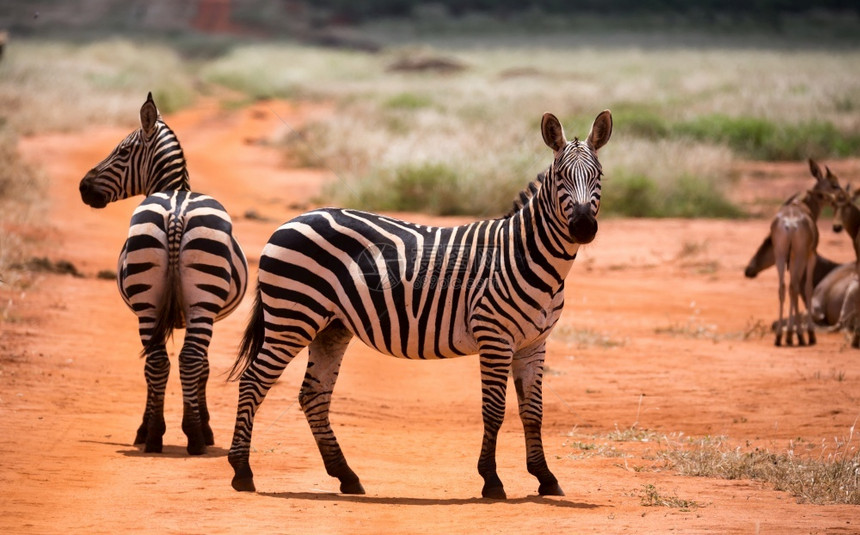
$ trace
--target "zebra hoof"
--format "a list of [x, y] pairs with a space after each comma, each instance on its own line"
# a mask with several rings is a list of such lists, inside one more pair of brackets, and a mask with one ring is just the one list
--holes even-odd
[[501, 486], [485, 486], [482, 490], [482, 497], [486, 499], [497, 500], [506, 500], [507, 498], [504, 488]]
[[187, 446], [187, 453], [190, 455], [202, 455], [206, 453], [206, 445], [202, 441], [200, 442], [195, 441], [194, 443], [190, 442]]
[[343, 494], [362, 495], [366, 494], [365, 490], [359, 481], [357, 480], [351, 482], [342, 482], [340, 486], [340, 492]]
[[146, 443], [147, 433], [147, 427], [143, 425], [137, 430], [133, 445], [138, 445]]
[[233, 478], [231, 483], [234, 490], [241, 492], [255, 492], [256, 490], [253, 479], [253, 477], [239, 477], [237, 476]]
[[541, 496], [564, 496], [565, 494], [558, 483], [554, 482], [555, 483], [542, 484], [539, 486], [538, 493]]
[[162, 453], [163, 447], [162, 437], [159, 436], [150, 440], [149, 436], [145, 442], [144, 453]]
[[815, 335], [813, 331], [809, 331], [808, 334], [808, 342], [810, 346], [815, 345], [817, 344], [817, 340]]
[[203, 430], [204, 442], [206, 446], [212, 446], [215, 444], [213, 431], [209, 425], [204, 425]]

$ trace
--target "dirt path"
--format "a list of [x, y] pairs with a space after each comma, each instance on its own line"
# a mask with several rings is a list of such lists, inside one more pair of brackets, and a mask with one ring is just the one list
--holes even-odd
[[[337, 494], [337, 481], [326, 476], [307, 425], [295, 401], [305, 362], [297, 358], [258, 413], [252, 457], [258, 494], [238, 494], [229, 487], [232, 471], [226, 461], [237, 398], [236, 385], [225, 381], [251, 300], [217, 326], [210, 356], [213, 373], [209, 390], [216, 444], [204, 458], [186, 457], [180, 424], [181, 397], [175, 364], [167, 392], [165, 454], [149, 455], [130, 445], [143, 408], [145, 390], [134, 316], [123, 305], [113, 281], [95, 278], [97, 271], [114, 268], [129, 217], [138, 201], [124, 201], [97, 212], [81, 204], [77, 190], [78, 179], [125, 135], [128, 129], [101, 129], [84, 134], [42, 136], [22, 141], [24, 155], [45, 168], [51, 178], [48, 258], [71, 260], [86, 277], [37, 274], [25, 291], [14, 293], [0, 286], [0, 303], [15, 303], [0, 329], [0, 409], [5, 433], [0, 434], [0, 531], [112, 533], [129, 530], [178, 533], [699, 533], [860, 533], [858, 507], [805, 505], [758, 482], [685, 477], [641, 468], [655, 465], [653, 454], [666, 444], [612, 442], [606, 434], [634, 426], [673, 436], [728, 436], [731, 441], [785, 452], [792, 442], [798, 452], [847, 437], [860, 409], [860, 353], [847, 349], [842, 334], [823, 334], [817, 347], [774, 349], [771, 337], [754, 335], [776, 315], [775, 272], [744, 280], [741, 271], [767, 229], [766, 221], [603, 220], [597, 241], [582, 251], [568, 282], [568, 303], [548, 351], [544, 435], [549, 461], [568, 496], [538, 499], [536, 481], [526, 473], [522, 432], [511, 397], [497, 457], [510, 500], [492, 504], [479, 499], [481, 481], [475, 469], [481, 438], [479, 376], [476, 358], [430, 363], [400, 361], [376, 354], [356, 342], [350, 347], [336, 392], [332, 419], [344, 450], [369, 495], [350, 498]], [[183, 141], [195, 189], [216, 196], [228, 207], [255, 274], [259, 251], [274, 228], [310, 199], [326, 173], [287, 169], [266, 142], [320, 110], [275, 101], [232, 112], [207, 102], [166, 119]], [[702, 506], [689, 511], [640, 505], [645, 484]], [[846, 261], [853, 255], [844, 235], [833, 236], [822, 221], [822, 253]], [[808, 179], [800, 163], [789, 170], [800, 189]], [[771, 192], [766, 179], [744, 177], [748, 183]], [[606, 445], [612, 451], [583, 449], [582, 444]], [[244, 217], [250, 209], [272, 221]], [[403, 215], [426, 223], [430, 217]]]

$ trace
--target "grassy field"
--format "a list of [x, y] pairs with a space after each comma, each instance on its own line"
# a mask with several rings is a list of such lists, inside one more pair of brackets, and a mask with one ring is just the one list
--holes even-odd
[[[227, 105], [268, 98], [316, 99], [330, 102], [335, 112], [282, 139], [283, 150], [298, 165], [329, 168], [337, 178], [318, 202], [377, 210], [404, 210], [491, 217], [506, 212], [514, 195], [550, 163], [550, 155], [539, 134], [540, 115], [549, 110], [561, 118], [569, 136], [585, 136], [592, 119], [604, 108], [612, 109], [615, 123], [612, 140], [600, 154], [605, 170], [603, 215], [662, 217], [739, 217], [743, 212], [726, 200], [725, 192], [732, 184], [734, 163], [740, 159], [827, 159], [860, 154], [860, 80], [853, 71], [860, 62], [860, 47], [811, 33], [801, 43], [784, 34], [732, 33], [701, 37], [693, 33], [613, 30], [580, 21], [572, 33], [562, 20], [546, 25], [547, 31], [535, 34], [540, 22], [529, 19], [515, 31], [485, 19], [467, 17], [454, 24], [429, 18], [427, 24], [408, 26], [384, 21], [362, 30], [384, 45], [379, 53], [315, 47], [291, 42], [181, 34], [158, 37], [135, 34], [126, 38], [85, 36], [11, 40], [0, 65], [0, 132], [5, 143], [0, 203], [31, 206], [39, 198], [37, 172], [23, 168], [12, 147], [17, 136], [49, 131], [82, 130], [94, 124], [135, 125], [135, 108], [146, 91], [152, 90], [162, 111], [169, 112], [190, 104], [199, 95], [226, 87], [237, 93]], [[33, 209], [3, 209], [0, 224], [6, 230], [27, 219], [38, 219]], [[0, 257], [1, 273], [20, 248], [13, 233], [6, 231]], [[450, 67], [445, 70], [415, 68], [434, 63]]]
[[[341, 180], [330, 189], [327, 201], [377, 210], [419, 210], [442, 214], [495, 215], [505, 210], [512, 195], [549, 163], [549, 154], [539, 137], [539, 118], [545, 110], [560, 116], [569, 134], [584, 137], [592, 119], [605, 107], [614, 110], [614, 137], [601, 156], [605, 172], [606, 213], [638, 216], [733, 217], [741, 214], [723, 198], [735, 159], [793, 160], [852, 156], [860, 151], [860, 81], [849, 73], [860, 57], [856, 51], [807, 51], [716, 48], [686, 49], [507, 47], [503, 40], [478, 48], [448, 49], [407, 46], [376, 55], [315, 49], [292, 45], [243, 45], [204, 67], [200, 74], [205, 82], [224, 84], [258, 97], [322, 98], [336, 103], [336, 113], [285, 140], [286, 149], [300, 164], [329, 167]], [[414, 61], [442, 59], [463, 67], [456, 72], [389, 70], [405, 57]]]

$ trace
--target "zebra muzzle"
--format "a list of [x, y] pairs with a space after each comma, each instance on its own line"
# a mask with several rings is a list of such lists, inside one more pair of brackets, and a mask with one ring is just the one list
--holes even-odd
[[93, 184], [90, 181], [90, 177], [88, 174], [81, 182], [79, 188], [82, 201], [89, 206], [96, 208], [104, 208], [108, 203], [109, 199], [104, 193], [95, 188]]
[[576, 208], [572, 217], [569, 223], [569, 228], [570, 234], [574, 241], [580, 244], [589, 244], [595, 237], [597, 232], [598, 226], [596, 218], [591, 213], [590, 205], [583, 205]]

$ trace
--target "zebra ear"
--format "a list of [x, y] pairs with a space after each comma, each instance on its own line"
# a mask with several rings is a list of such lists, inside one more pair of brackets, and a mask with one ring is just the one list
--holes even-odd
[[151, 135], [154, 131], [156, 122], [158, 118], [158, 112], [150, 91], [148, 95], [147, 99], [140, 109], [140, 113], [141, 127], [146, 136]]
[[543, 139], [547, 146], [555, 152], [559, 151], [568, 143], [564, 133], [562, 125], [556, 117], [550, 113], [545, 113], [542, 118], [541, 125], [541, 131]]
[[613, 124], [611, 113], [609, 110], [605, 110], [596, 117], [587, 138], [588, 143], [594, 151], [598, 151], [602, 147], [608, 142], [611, 136]]

